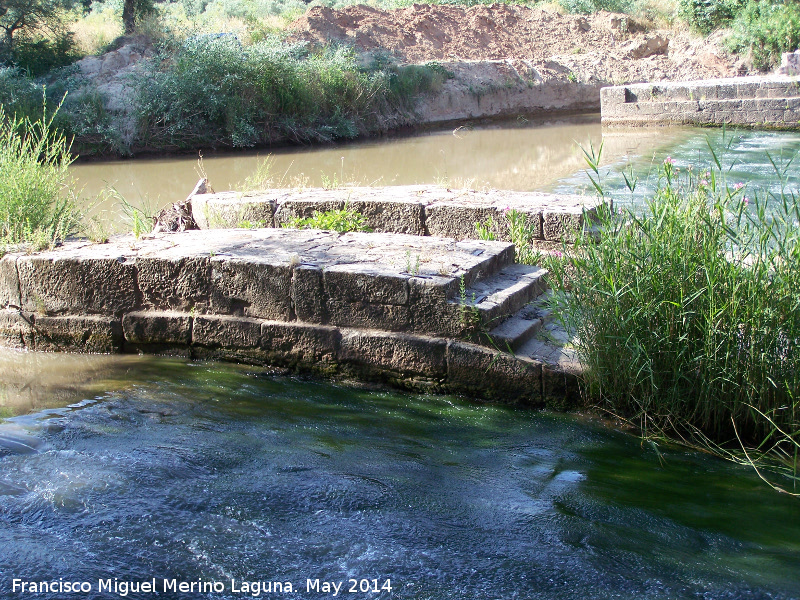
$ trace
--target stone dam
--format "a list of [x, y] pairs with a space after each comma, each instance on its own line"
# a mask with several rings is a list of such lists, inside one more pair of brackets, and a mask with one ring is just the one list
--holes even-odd
[[[566, 335], [549, 313], [544, 268], [515, 263], [515, 247], [508, 242], [458, 239], [488, 214], [501, 224], [510, 205], [526, 214], [533, 240], [552, 244], [581, 226], [589, 226], [599, 201], [591, 198], [498, 192], [463, 192], [416, 187], [404, 189], [271, 191], [236, 198], [230, 194], [194, 196], [194, 208], [211, 218], [254, 216], [255, 206], [262, 222], [351, 202], [364, 211], [376, 231], [346, 233], [266, 227], [209, 229], [116, 238], [106, 245], [74, 240], [54, 250], [36, 253], [9, 253], [0, 260], [0, 344], [49, 351], [170, 353], [189, 357], [242, 361], [328, 376], [384, 382], [414, 390], [454, 392], [535, 406], [569, 407], [577, 404], [579, 367]], [[386, 232], [386, 228], [419, 234], [451, 232], [449, 236]]]
[[772, 75], [761, 77], [746, 77], [711, 80], [648, 83], [602, 88], [601, 93], [602, 125], [613, 126], [670, 125], [703, 125], [771, 128], [776, 129], [800, 129], [800, 77], [784, 75]]

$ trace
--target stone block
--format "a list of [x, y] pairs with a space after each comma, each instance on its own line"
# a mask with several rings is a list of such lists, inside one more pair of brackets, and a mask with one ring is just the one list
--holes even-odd
[[333, 301], [352, 302], [364, 302], [388, 305], [408, 305], [408, 280], [411, 276], [382, 269], [379, 265], [369, 263], [355, 264], [334, 265], [324, 270], [323, 279], [325, 292], [328, 298]]
[[189, 345], [192, 339], [192, 317], [189, 313], [175, 312], [142, 311], [126, 313], [122, 319], [122, 328], [126, 342], [137, 344], [166, 344]]
[[273, 227], [277, 201], [275, 197], [259, 193], [248, 193], [227, 192], [218, 194], [203, 194], [192, 197], [192, 216], [200, 229], [232, 228], [241, 227]]
[[17, 256], [12, 254], [8, 254], [0, 258], [0, 309], [10, 306], [20, 307], [20, 287], [16, 264]]
[[208, 257], [187, 256], [178, 258], [136, 258], [136, 265], [139, 289], [141, 293], [143, 307], [153, 310], [174, 310], [187, 312], [193, 309], [199, 312], [204, 312], [208, 309], [210, 288], [210, 261]]
[[299, 321], [310, 323], [325, 324], [328, 320], [323, 281], [323, 272], [320, 268], [310, 265], [299, 265], [292, 270], [291, 296], [296, 317]]
[[531, 405], [542, 405], [542, 364], [535, 361], [519, 359], [510, 354], [464, 342], [449, 341], [447, 348], [447, 386], [455, 390], [476, 394], [482, 397], [512, 403], [518, 402]]
[[215, 313], [288, 321], [293, 320], [291, 298], [292, 268], [290, 264], [271, 264], [255, 259], [242, 260], [219, 256], [211, 259], [211, 310]]
[[555, 410], [567, 410], [576, 408], [581, 405], [581, 397], [579, 379], [576, 374], [555, 369], [546, 364], [542, 366], [542, 387], [543, 399], [546, 406]]
[[328, 299], [326, 307], [330, 324], [345, 327], [354, 327], [372, 329], [380, 329], [392, 331], [410, 331], [412, 322], [411, 311], [408, 306], [368, 303], [370, 302], [351, 302]]
[[320, 200], [313, 198], [306, 199], [291, 199], [279, 200], [275, 209], [274, 222], [275, 227], [285, 227], [291, 220], [299, 218], [302, 219], [314, 216], [314, 212], [325, 212], [335, 210], [342, 210], [345, 205], [345, 200], [341, 199], [325, 200]]
[[312, 366], [320, 362], [335, 362], [339, 353], [341, 334], [337, 328], [323, 325], [314, 325], [299, 323], [268, 322], [262, 322], [261, 331], [261, 346], [272, 363], [277, 364], [301, 365]]
[[339, 355], [340, 360], [389, 370], [402, 375], [419, 375], [435, 378], [444, 378], [447, 373], [447, 343], [444, 339], [395, 333], [355, 330], [343, 330]]
[[64, 351], [98, 353], [107, 353], [118, 352], [122, 348], [123, 338], [121, 322], [116, 318], [104, 316], [79, 316], [75, 315], [61, 316], [34, 316], [32, 317], [33, 327], [33, 348], [38, 351]]
[[261, 329], [263, 321], [244, 317], [212, 315], [197, 315], [195, 319], [192, 331], [192, 343], [208, 347], [236, 349], [259, 349], [261, 345]]
[[133, 262], [124, 258], [70, 254], [54, 257], [52, 252], [20, 257], [17, 260], [17, 271], [19, 276], [21, 297], [20, 304], [23, 310], [43, 314], [97, 314], [118, 315], [133, 309], [137, 303], [136, 271]]
[[550, 241], [564, 241], [571, 242], [575, 240], [577, 234], [581, 229], [583, 225], [583, 214], [577, 214], [573, 212], [567, 212], [545, 209], [543, 216], [543, 229], [544, 239]]
[[425, 231], [424, 222], [424, 203], [397, 199], [368, 199], [360, 200], [356, 199], [349, 202], [347, 207], [362, 214], [366, 219], [366, 227], [373, 231], [382, 232], [399, 233], [415, 235], [424, 235]]
[[33, 334], [32, 315], [28, 314], [23, 314], [16, 310], [0, 309], [0, 345], [12, 348], [28, 348], [33, 349], [34, 345], [33, 340]]
[[508, 231], [505, 216], [493, 206], [467, 206], [461, 205], [456, 202], [435, 202], [425, 208], [425, 224], [428, 235], [442, 237], [447, 237], [461, 240], [466, 239], [476, 239], [478, 235], [476, 228], [477, 223], [486, 224], [490, 218], [495, 222], [494, 232], [498, 239], [508, 238]]
[[447, 300], [458, 296], [460, 284], [459, 278], [451, 277], [437, 277], [414, 277], [409, 280], [409, 297], [410, 315], [409, 331], [425, 332], [430, 335], [449, 336], [455, 336], [460, 334], [462, 328], [458, 314], [453, 309], [453, 305]]

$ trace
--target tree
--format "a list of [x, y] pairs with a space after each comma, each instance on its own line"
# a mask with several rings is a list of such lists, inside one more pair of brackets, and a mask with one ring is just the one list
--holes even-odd
[[123, 7], [122, 18], [124, 29], [124, 34], [129, 35], [133, 33], [136, 25], [143, 16], [153, 12], [154, 8], [153, 0], [124, 0]]
[[58, 11], [62, 8], [70, 6], [73, 0], [0, 0], [0, 27], [4, 34], [0, 42], [0, 56], [8, 56], [13, 46], [14, 36], [19, 30], [26, 28], [42, 28], [54, 30], [58, 23]]

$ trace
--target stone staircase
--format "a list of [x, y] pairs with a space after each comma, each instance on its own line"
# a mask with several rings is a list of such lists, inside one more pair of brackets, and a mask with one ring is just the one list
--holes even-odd
[[79, 240], [50, 251], [37, 253], [11, 252], [0, 258], [0, 344], [38, 350], [167, 353], [191, 357], [247, 361], [328, 375], [380, 380], [416, 390], [454, 391], [495, 399], [563, 407], [577, 402], [577, 368], [565, 335], [548, 315], [544, 268], [514, 263], [515, 247], [508, 242], [469, 240], [395, 233], [367, 233], [264, 228], [258, 229], [213, 229], [117, 238], [103, 245]]

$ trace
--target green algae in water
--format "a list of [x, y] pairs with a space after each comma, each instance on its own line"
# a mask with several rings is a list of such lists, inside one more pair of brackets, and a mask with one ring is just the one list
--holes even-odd
[[0, 455], [0, 573], [4, 574], [0, 597], [10, 597], [8, 577], [148, 580], [152, 577], [225, 582], [223, 594], [182, 594], [182, 598], [243, 598], [231, 590], [230, 581], [293, 581], [295, 591], [271, 597], [298, 598], [331, 597], [305, 591], [305, 580], [391, 579], [393, 591], [365, 595], [376, 598], [452, 599], [537, 598], [796, 598], [800, 587], [800, 506], [796, 500], [775, 494], [747, 470], [698, 454], [669, 449], [658, 455], [637, 439], [572, 417], [478, 404], [454, 397], [407, 395], [276, 376], [257, 368], [150, 358], [89, 401], [7, 420], [5, 425], [22, 425], [42, 443], [37, 453]]

